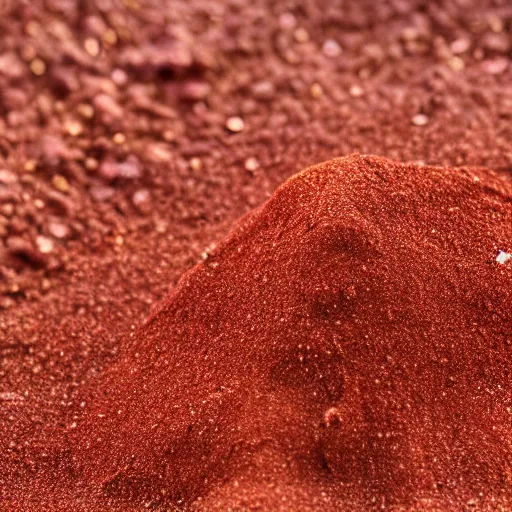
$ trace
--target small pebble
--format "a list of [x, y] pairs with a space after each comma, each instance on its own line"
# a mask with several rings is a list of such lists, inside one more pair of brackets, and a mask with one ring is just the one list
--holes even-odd
[[254, 157], [250, 157], [245, 160], [244, 166], [246, 170], [252, 173], [256, 171], [260, 166], [259, 161]]
[[289, 30], [295, 28], [297, 22], [296, 18], [292, 13], [286, 12], [279, 16], [279, 26], [284, 30]]
[[93, 199], [98, 202], [103, 202], [113, 197], [115, 193], [115, 189], [111, 187], [105, 186], [92, 186], [90, 189], [90, 193]]
[[42, 254], [47, 254], [51, 253], [54, 249], [54, 243], [52, 239], [41, 235], [36, 237], [36, 244], [39, 250]]
[[92, 171], [96, 170], [97, 169], [99, 164], [98, 160], [92, 157], [87, 157], [84, 163], [87, 170]]
[[226, 124], [226, 128], [230, 131], [234, 133], [238, 133], [244, 130], [245, 123], [244, 122], [242, 118], [237, 116], [235, 116], [227, 119]]
[[310, 88], [310, 93], [313, 98], [317, 99], [323, 96], [323, 90], [322, 86], [318, 83], [313, 83]]
[[357, 85], [352, 85], [349, 90], [349, 94], [353, 97], [360, 97], [364, 95], [364, 91], [361, 87]]
[[67, 179], [63, 176], [59, 174], [55, 174], [52, 179], [52, 183], [54, 187], [55, 188], [61, 192], [66, 193], [70, 191], [70, 185]]
[[83, 129], [82, 124], [75, 120], [70, 120], [65, 123], [65, 129], [69, 135], [75, 137], [79, 135], [83, 132]]
[[456, 55], [464, 53], [468, 51], [471, 45], [471, 44], [470, 40], [466, 39], [457, 39], [450, 44], [450, 49], [452, 53]]
[[0, 183], [7, 185], [13, 184], [17, 182], [18, 178], [16, 174], [12, 172], [7, 170], [1, 169], [0, 172]]
[[24, 165], [24, 170], [27, 172], [33, 172], [35, 171], [37, 167], [37, 163], [36, 160], [30, 159], [32, 160], [27, 160]]
[[417, 126], [426, 126], [429, 121], [429, 119], [426, 115], [422, 114], [418, 114], [412, 117], [412, 123]]
[[68, 237], [70, 233], [70, 228], [65, 224], [58, 222], [50, 222], [48, 226], [48, 230], [50, 234], [54, 237], [58, 239], [63, 239]]
[[137, 209], [142, 212], [145, 212], [149, 210], [148, 206], [149, 208], [151, 198], [149, 190], [145, 189], [140, 189], [135, 192], [132, 197], [132, 202]]
[[495, 59], [489, 60], [482, 62], [482, 67], [485, 72], [489, 74], [495, 75], [503, 73], [509, 66], [509, 62], [507, 58], [503, 57], [500, 57]]
[[16, 303], [15, 302], [12, 298], [8, 297], [4, 297], [0, 298], [0, 308], [4, 309], [8, 309], [14, 307]]
[[118, 178], [122, 178], [130, 180], [139, 178], [142, 173], [139, 160], [133, 156], [129, 156], [124, 162], [108, 161], [104, 161], [99, 168], [99, 174], [106, 179], [110, 181]]
[[299, 28], [295, 30], [294, 35], [295, 40], [299, 43], [304, 43], [309, 42], [310, 38], [309, 34], [306, 29], [302, 28]]
[[500, 250], [497, 255], [496, 260], [498, 263], [503, 264], [507, 263], [508, 261], [512, 259], [512, 254], [509, 253], [504, 251]]
[[447, 63], [450, 68], [455, 72], [459, 72], [463, 70], [465, 66], [465, 63], [463, 59], [459, 57], [455, 56], [454, 56], [449, 59]]
[[11, 203], [6, 203], [2, 205], [1, 204], [0, 211], [3, 215], [7, 217], [11, 217], [13, 215], [14, 211], [14, 205]]
[[192, 170], [197, 171], [201, 170], [202, 166], [202, 162], [200, 158], [196, 157], [194, 157], [190, 159], [189, 164]]
[[126, 141], [126, 136], [122, 133], [116, 133], [115, 135], [114, 133], [113, 139], [112, 139], [115, 144], [120, 145], [124, 144]]
[[118, 38], [117, 34], [114, 29], [110, 28], [109, 27], [104, 33], [102, 37], [103, 41], [107, 44], [111, 45], [115, 45], [118, 41]]
[[94, 38], [87, 38], [84, 43], [84, 47], [87, 53], [93, 57], [97, 57], [99, 55], [100, 51], [100, 45], [98, 40]]
[[332, 39], [327, 39], [324, 43], [322, 47], [322, 51], [324, 55], [330, 58], [334, 58], [339, 56], [342, 52], [342, 50], [338, 42]]
[[126, 84], [128, 80], [128, 76], [127, 74], [124, 70], [117, 68], [112, 71], [111, 76], [112, 80], [116, 85], [121, 86], [127, 85]]
[[45, 74], [46, 70], [46, 65], [45, 63], [42, 59], [38, 58], [34, 58], [30, 63], [30, 68], [33, 74], [37, 76], [41, 76]]
[[503, 32], [504, 28], [504, 20], [495, 15], [493, 15], [488, 18], [489, 27], [492, 31], [496, 33], [500, 33]]
[[106, 114], [114, 118], [121, 118], [124, 114], [123, 110], [112, 97], [106, 94], [100, 94], [94, 98], [93, 102], [95, 108], [103, 114]]
[[83, 117], [87, 119], [92, 119], [94, 116], [94, 109], [92, 105], [85, 103], [80, 103], [77, 108], [77, 112]]

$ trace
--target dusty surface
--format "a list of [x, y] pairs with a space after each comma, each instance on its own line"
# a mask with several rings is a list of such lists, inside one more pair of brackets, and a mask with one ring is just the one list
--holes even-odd
[[512, 187], [486, 170], [402, 166], [383, 159], [358, 156], [331, 161], [310, 169], [289, 180], [260, 208], [253, 212], [197, 266], [185, 275], [157, 310], [123, 340], [121, 351], [109, 368], [77, 390], [81, 403], [71, 407], [67, 425], [46, 438], [45, 455], [36, 451], [40, 471], [31, 488], [21, 493], [22, 499], [100, 510], [107, 505], [129, 509], [179, 507], [194, 510], [289, 510], [364, 511], [376, 508], [462, 511], [468, 505], [479, 510], [507, 509], [512, 502], [510, 447], [512, 388], [510, 380], [512, 323], [512, 264], [497, 261], [497, 254], [512, 252]]
[[375, 153], [406, 161], [487, 166], [508, 176], [512, 160], [512, 99], [510, 54], [512, 9], [509, 2], [419, 2], [412, 1], [339, 3], [319, 2], [206, 2], [72, 2], [62, 1], [2, 2], [0, 54], [0, 335], [0, 430], [0, 494], [13, 500], [41, 465], [50, 434], [69, 428], [68, 411], [79, 402], [79, 390], [118, 357], [120, 338], [147, 314], [152, 305], [242, 213], [261, 203], [282, 180], [307, 165], [352, 152]]

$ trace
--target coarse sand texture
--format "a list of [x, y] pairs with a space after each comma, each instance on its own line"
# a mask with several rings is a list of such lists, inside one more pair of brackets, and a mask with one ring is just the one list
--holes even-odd
[[512, 190], [509, 184], [487, 169], [430, 167], [396, 163], [382, 158], [353, 156], [313, 166], [285, 182], [264, 205], [243, 218], [226, 239], [205, 255], [204, 261], [185, 274], [155, 312], [126, 339], [117, 361], [84, 392], [84, 402], [67, 440], [70, 460], [62, 466], [103, 503], [145, 504], [151, 508], [166, 505], [206, 511], [246, 510], [363, 511], [383, 508], [395, 510], [504, 510], [512, 504], [512, 262], [497, 256], [512, 252]]

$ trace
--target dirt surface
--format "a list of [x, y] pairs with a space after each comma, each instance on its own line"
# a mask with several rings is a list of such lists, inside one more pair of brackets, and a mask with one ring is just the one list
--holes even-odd
[[378, 154], [404, 161], [457, 165], [485, 165], [509, 177], [512, 167], [512, 92], [511, 39], [512, 5], [507, 1], [413, 1], [309, 2], [171, 1], [40, 1], [0, 3], [0, 190], [0, 495], [9, 510], [32, 510], [17, 501], [43, 469], [49, 440], [74, 424], [68, 412], [81, 403], [80, 391], [118, 358], [120, 342], [191, 265], [207, 255], [210, 244], [224, 235], [235, 219], [270, 196], [277, 184], [307, 165], [353, 152]]

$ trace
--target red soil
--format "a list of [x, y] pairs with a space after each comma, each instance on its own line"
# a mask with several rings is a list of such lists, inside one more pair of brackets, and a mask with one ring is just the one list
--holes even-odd
[[[120, 350], [138, 323], [188, 268], [196, 263], [214, 240], [221, 239], [239, 216], [268, 199], [278, 184], [308, 165], [355, 152], [382, 155], [401, 161], [427, 164], [486, 166], [506, 177], [512, 176], [512, 7], [508, 0], [288, 0], [279, 3], [272, 0], [0, 0], [0, 313], [0, 510], [11, 512], [73, 510], [146, 510], [146, 503], [99, 493], [97, 501], [92, 495], [94, 473], [90, 467], [87, 480], [71, 477], [72, 457], [61, 448], [83, 420], [83, 407], [90, 407], [89, 389], [119, 357]], [[319, 510], [324, 507], [318, 485], [282, 476], [272, 495], [253, 464], [243, 486], [252, 503], [263, 502], [263, 509], [275, 508], [276, 492]], [[243, 497], [233, 478], [223, 488], [211, 489], [206, 511]], [[468, 509], [494, 511], [498, 506], [484, 493]], [[243, 118], [243, 131], [233, 130], [232, 116]], [[276, 452], [269, 448], [267, 472], [272, 466]], [[496, 404], [507, 404], [495, 392]], [[456, 484], [443, 482], [444, 490]]]
[[[157, 310], [126, 340], [118, 361], [101, 378], [93, 380], [69, 430], [70, 443], [60, 457], [61, 471], [69, 485], [70, 473], [98, 503], [124, 503], [126, 507], [177, 505], [208, 511], [242, 510], [260, 504], [260, 510], [366, 510], [382, 507], [398, 510], [463, 510], [468, 503], [483, 511], [512, 504], [512, 420], [511, 350], [512, 328], [512, 266], [495, 262], [499, 250], [512, 250], [512, 188], [489, 170], [422, 167], [394, 163], [384, 159], [358, 156], [328, 162], [304, 171], [282, 185], [268, 202], [252, 213], [197, 266], [187, 273]], [[56, 469], [47, 474], [55, 481]]]

